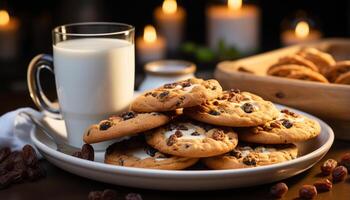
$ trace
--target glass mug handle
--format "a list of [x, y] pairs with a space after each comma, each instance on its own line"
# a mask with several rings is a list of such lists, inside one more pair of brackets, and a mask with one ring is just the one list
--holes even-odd
[[53, 59], [51, 55], [45, 54], [40, 54], [38, 55], [32, 59], [28, 67], [27, 74], [27, 82], [30, 94], [31, 97], [36, 106], [48, 116], [57, 119], [62, 119], [62, 115], [60, 113], [58, 106], [55, 106], [45, 95], [41, 86], [40, 79], [40, 74], [42, 69], [48, 70], [52, 73], [54, 73], [53, 66]]

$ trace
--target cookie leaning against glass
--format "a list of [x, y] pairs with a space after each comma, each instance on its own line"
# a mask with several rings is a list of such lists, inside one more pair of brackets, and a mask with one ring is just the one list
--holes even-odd
[[206, 102], [201, 105], [189, 108], [184, 109], [184, 113], [190, 117], [199, 121], [220, 126], [241, 127], [255, 126], [260, 125], [272, 120], [278, 116], [279, 112], [271, 102], [263, 100], [262, 98], [258, 96], [248, 92], [242, 92], [236, 89], [231, 90], [222, 92], [219, 97], [211, 100], [207, 100]]
[[139, 112], [161, 112], [174, 110], [178, 108], [184, 108], [199, 105], [207, 100], [215, 98], [222, 92], [222, 88], [219, 83], [215, 80], [206, 80], [193, 78], [186, 80], [168, 84], [163, 85], [163, 86], [153, 90], [147, 92], [139, 96], [132, 102], [131, 106], [131, 110]]
[[254, 143], [265, 144], [282, 144], [299, 142], [308, 140], [313, 138], [319, 135], [321, 131], [321, 128], [318, 122], [308, 118], [299, 114], [294, 113], [286, 109], [285, 109], [280, 112], [280, 116], [276, 119], [268, 122], [266, 124], [255, 127], [252, 127], [239, 130], [239, 139], [242, 141]]

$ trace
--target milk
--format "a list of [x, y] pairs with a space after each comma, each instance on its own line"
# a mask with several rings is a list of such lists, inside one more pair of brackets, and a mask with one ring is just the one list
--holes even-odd
[[83, 134], [87, 127], [106, 118], [111, 114], [118, 113], [127, 109], [133, 97], [134, 83], [134, 45], [128, 41], [116, 39], [96, 38], [89, 38], [85, 39], [79, 39], [64, 41], [53, 46], [54, 68], [58, 97], [61, 112], [65, 120], [68, 136], [68, 140], [71, 145], [79, 147], [83, 144], [82, 138]]

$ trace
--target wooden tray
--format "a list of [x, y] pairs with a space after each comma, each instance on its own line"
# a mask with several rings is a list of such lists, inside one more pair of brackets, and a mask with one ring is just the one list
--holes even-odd
[[[255, 93], [273, 102], [297, 108], [329, 120], [339, 120], [345, 122], [350, 131], [350, 85], [328, 84], [269, 76], [265, 74], [269, 66], [283, 56], [294, 53], [304, 46], [314, 47], [327, 52], [333, 55], [337, 61], [340, 60], [350, 59], [350, 39], [335, 39], [328, 39], [313, 43], [292, 46], [250, 57], [234, 61], [225, 61], [218, 64], [214, 76], [221, 83], [224, 88], [237, 88]], [[247, 70], [255, 73], [253, 74], [237, 70], [242, 67]]]

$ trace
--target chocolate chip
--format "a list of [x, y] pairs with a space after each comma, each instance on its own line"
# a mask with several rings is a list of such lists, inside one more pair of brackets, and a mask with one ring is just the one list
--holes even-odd
[[130, 119], [134, 118], [137, 114], [135, 112], [131, 111], [130, 112], [126, 112], [121, 114], [121, 118], [122, 117], [124, 121]]
[[199, 133], [195, 131], [196, 132], [191, 133], [192, 136], [199, 136], [201, 134]]
[[11, 153], [11, 151], [9, 147], [5, 147], [1, 149], [0, 152], [0, 162], [1, 162], [7, 158]]
[[34, 149], [31, 145], [25, 145], [22, 149], [22, 153], [24, 161], [27, 166], [33, 166], [37, 165], [38, 161], [36, 153]]
[[218, 106], [219, 104], [219, 102], [218, 101], [214, 101], [213, 104], [213, 105]]
[[155, 154], [159, 151], [150, 146], [146, 146], [144, 149], [144, 150], [149, 156], [154, 157], [155, 155]]
[[185, 144], [185, 148], [188, 148], [192, 145], [189, 144]]
[[130, 193], [125, 196], [125, 200], [143, 200], [141, 195], [136, 193]]
[[170, 124], [168, 124], [167, 129], [170, 131], [175, 130], [177, 127], [177, 125], [172, 123]]
[[146, 96], [152, 95], [152, 92], [148, 92], [143, 95]]
[[170, 92], [169, 91], [165, 91], [159, 94], [159, 98], [163, 99], [164, 98], [169, 95]]
[[176, 84], [172, 83], [167, 83], [169, 84], [164, 84], [163, 88], [164, 87], [166, 89], [172, 89], [176, 87]]
[[327, 159], [321, 166], [321, 170], [322, 174], [326, 176], [330, 175], [334, 168], [337, 167], [338, 163], [336, 160], [332, 159]]
[[346, 168], [343, 166], [339, 166], [335, 168], [334, 169], [332, 172], [332, 177], [334, 182], [338, 182], [343, 181], [346, 177], [348, 173], [347, 168]]
[[279, 198], [278, 199], [283, 197], [288, 191], [288, 187], [285, 183], [279, 182], [281, 183], [278, 183], [272, 186], [270, 190], [270, 195], [275, 198]]
[[254, 167], [257, 163], [257, 161], [253, 156], [249, 155], [243, 158], [243, 163], [247, 165], [254, 165]]
[[290, 128], [293, 126], [293, 123], [287, 119], [282, 119], [281, 122], [282, 120], [282, 125], [287, 128], [289, 129]]
[[318, 192], [324, 192], [329, 191], [331, 190], [333, 185], [332, 186], [332, 182], [327, 179], [322, 180], [318, 181], [313, 184], [316, 187], [317, 191]]
[[154, 92], [152, 93], [151, 94], [152, 97], [157, 97], [157, 93]]
[[109, 129], [112, 125], [112, 122], [110, 121], [103, 121], [100, 125], [99, 129], [102, 131]]
[[210, 89], [215, 90], [217, 89], [217, 86], [214, 86]]
[[93, 147], [89, 144], [84, 144], [82, 147], [81, 154], [81, 158], [87, 160], [94, 161], [94, 151]]
[[174, 134], [170, 136], [167, 141], [167, 145], [170, 146], [171, 146], [177, 142], [177, 136]]
[[242, 153], [241, 152], [234, 149], [235, 150], [230, 151], [229, 154], [229, 155], [237, 158], [238, 159], [242, 157]]
[[350, 153], [345, 153], [342, 157], [340, 162], [340, 166], [341, 165], [347, 168], [348, 171], [350, 171]]
[[181, 124], [179, 125], [178, 125], [176, 129], [181, 130], [188, 130], [188, 129], [185, 125]]
[[181, 83], [182, 87], [188, 87], [192, 85], [189, 81], [185, 81]]
[[89, 192], [88, 196], [88, 200], [102, 200], [102, 191], [93, 191]]
[[175, 133], [176, 137], [179, 138], [183, 136], [182, 132], [180, 130], [176, 130]]
[[316, 195], [317, 197], [317, 191], [315, 186], [311, 185], [303, 185], [301, 189], [300, 187], [299, 193], [299, 197], [302, 199], [313, 199]]
[[213, 110], [209, 111], [209, 114], [212, 115], [217, 116], [221, 114], [221, 113], [215, 110]]
[[213, 133], [212, 138], [215, 140], [221, 141], [225, 139], [225, 133], [221, 130], [215, 130]]
[[270, 127], [275, 128], [279, 128], [280, 126], [280, 124], [276, 121], [274, 121], [270, 123]]
[[248, 103], [244, 103], [241, 107], [242, 110], [246, 113], [252, 113], [254, 110], [254, 106], [252, 104]]
[[295, 117], [298, 117], [298, 114], [294, 113], [295, 112], [290, 111], [287, 109], [282, 109], [281, 112], [282, 113]]

